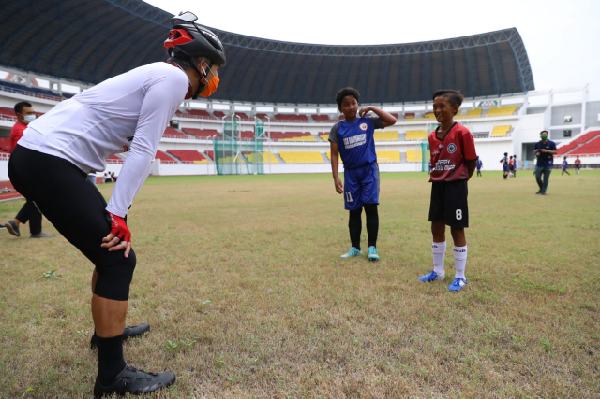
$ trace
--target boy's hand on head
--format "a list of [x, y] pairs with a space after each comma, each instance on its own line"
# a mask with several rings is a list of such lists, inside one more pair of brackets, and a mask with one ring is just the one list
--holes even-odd
[[362, 117], [368, 113], [370, 110], [371, 112], [371, 108], [369, 105], [368, 107], [364, 107], [360, 108], [359, 112], [359, 116]]

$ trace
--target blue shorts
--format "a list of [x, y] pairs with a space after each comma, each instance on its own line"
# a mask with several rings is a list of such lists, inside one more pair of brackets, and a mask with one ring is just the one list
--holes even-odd
[[358, 209], [367, 204], [379, 205], [380, 180], [378, 164], [374, 161], [373, 163], [353, 169], [345, 169], [344, 174], [344, 205], [345, 209], [350, 210]]

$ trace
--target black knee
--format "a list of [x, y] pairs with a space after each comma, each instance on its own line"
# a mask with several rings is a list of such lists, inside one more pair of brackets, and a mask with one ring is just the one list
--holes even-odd
[[367, 204], [365, 205], [364, 205], [366, 216], [367, 214], [367, 218], [374, 217], [378, 217], [378, 205], [374, 204]]
[[104, 298], [121, 301], [128, 301], [129, 288], [136, 264], [136, 256], [134, 251], [130, 250], [128, 257], [124, 258], [124, 251], [107, 252], [107, 256], [95, 266], [98, 277], [94, 294]]
[[361, 220], [362, 208], [357, 208], [359, 209], [350, 210], [349, 215], [349, 227], [352, 228], [352, 227], [357, 225], [361, 225], [362, 221]]

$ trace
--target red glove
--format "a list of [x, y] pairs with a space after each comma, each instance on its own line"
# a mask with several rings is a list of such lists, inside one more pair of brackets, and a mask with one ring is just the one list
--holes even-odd
[[131, 242], [131, 234], [128, 228], [126, 221], [122, 218], [109, 212], [108, 213], [111, 223], [111, 234], [117, 237], [122, 241]]

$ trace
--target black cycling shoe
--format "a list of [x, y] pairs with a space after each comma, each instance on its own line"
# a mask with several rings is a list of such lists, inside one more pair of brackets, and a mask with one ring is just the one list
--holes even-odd
[[[129, 337], [133, 337], [140, 336], [144, 334], [150, 330], [150, 326], [146, 321], [137, 325], [129, 326], [126, 327], [123, 334], [123, 340], [125, 340]], [[94, 350], [97, 346], [97, 341], [98, 337], [95, 333], [91, 338], [90, 343], [90, 348]]]
[[169, 386], [175, 382], [175, 374], [169, 371], [160, 373], [150, 373], [140, 370], [126, 364], [124, 369], [116, 376], [110, 384], [106, 385], [101, 384], [97, 378], [94, 388], [94, 397], [98, 398], [115, 393], [122, 395], [127, 393], [138, 394], [150, 393]]

